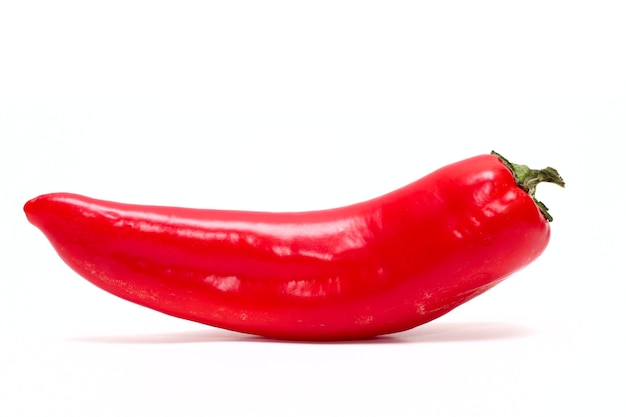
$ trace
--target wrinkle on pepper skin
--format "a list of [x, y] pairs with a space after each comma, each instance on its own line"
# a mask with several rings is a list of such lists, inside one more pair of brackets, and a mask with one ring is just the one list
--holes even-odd
[[222, 292], [236, 292], [240, 289], [241, 281], [237, 276], [231, 275], [226, 276], [208, 275], [203, 281], [208, 284], [214, 288]]
[[338, 276], [324, 279], [317, 278], [313, 279], [309, 279], [291, 280], [282, 285], [282, 292], [286, 295], [303, 298], [324, 298], [340, 294], [342, 290], [341, 284], [341, 280]]
[[505, 193], [497, 198], [495, 198], [487, 203], [484, 207], [484, 212], [487, 217], [494, 217], [508, 210], [511, 204], [515, 199], [519, 197], [519, 194], [517, 190], [513, 189], [514, 190], [509, 190]]

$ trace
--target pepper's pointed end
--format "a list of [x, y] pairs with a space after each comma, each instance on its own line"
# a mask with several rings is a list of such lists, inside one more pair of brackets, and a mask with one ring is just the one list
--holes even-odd
[[68, 198], [72, 194], [62, 193], [51, 193], [38, 196], [26, 202], [23, 207], [27, 220], [32, 224], [40, 229], [46, 224], [46, 219], [59, 214], [59, 211], [63, 211], [63, 207], [67, 207]]
[[23, 207], [26, 216], [28, 221], [35, 226], [39, 227], [38, 223], [39, 215], [42, 210], [42, 203], [46, 196], [38, 196], [26, 202]]

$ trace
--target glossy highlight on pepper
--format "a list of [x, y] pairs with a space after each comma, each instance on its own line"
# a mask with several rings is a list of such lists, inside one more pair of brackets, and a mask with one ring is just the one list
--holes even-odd
[[[166, 314], [222, 328], [275, 338], [297, 340], [334, 340], [359, 339], [406, 330], [435, 319], [480, 294], [537, 258], [548, 244], [550, 233], [547, 210], [520, 178], [520, 167], [495, 154], [477, 156], [442, 168], [406, 186], [379, 197], [344, 207], [306, 212], [253, 212], [138, 205], [105, 201], [68, 193], [47, 194], [30, 200], [24, 207], [28, 220], [42, 231], [61, 257], [74, 271], [107, 292]], [[545, 181], [564, 185], [555, 170], [546, 176], [545, 170], [534, 171], [533, 182], [541, 172]]]

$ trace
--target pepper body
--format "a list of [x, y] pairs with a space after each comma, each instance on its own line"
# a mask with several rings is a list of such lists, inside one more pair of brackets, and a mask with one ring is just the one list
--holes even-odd
[[437, 318], [488, 289], [537, 258], [549, 244], [550, 226], [530, 195], [517, 185], [513, 173], [494, 155], [482, 155], [446, 166], [392, 193], [349, 206], [320, 211], [283, 213], [236, 211], [133, 205], [104, 201], [67, 193], [46, 194], [30, 201], [24, 206], [28, 219], [46, 235], [63, 260], [81, 276], [114, 295], [170, 315], [218, 327], [275, 338], [299, 340], [326, 340], [359, 339], [406, 330]]

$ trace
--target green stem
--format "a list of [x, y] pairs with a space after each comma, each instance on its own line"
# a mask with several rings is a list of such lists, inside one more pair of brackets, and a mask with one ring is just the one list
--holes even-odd
[[528, 193], [533, 199], [547, 220], [551, 222], [553, 218], [548, 212], [548, 208], [535, 197], [536, 189], [537, 185], [542, 182], [547, 182], [556, 184], [562, 187], [565, 187], [565, 182], [555, 168], [549, 167], [538, 170], [532, 169], [525, 165], [521, 165], [512, 163], [496, 152], [492, 150], [491, 154], [496, 156], [507, 166], [514, 176], [518, 186]]

